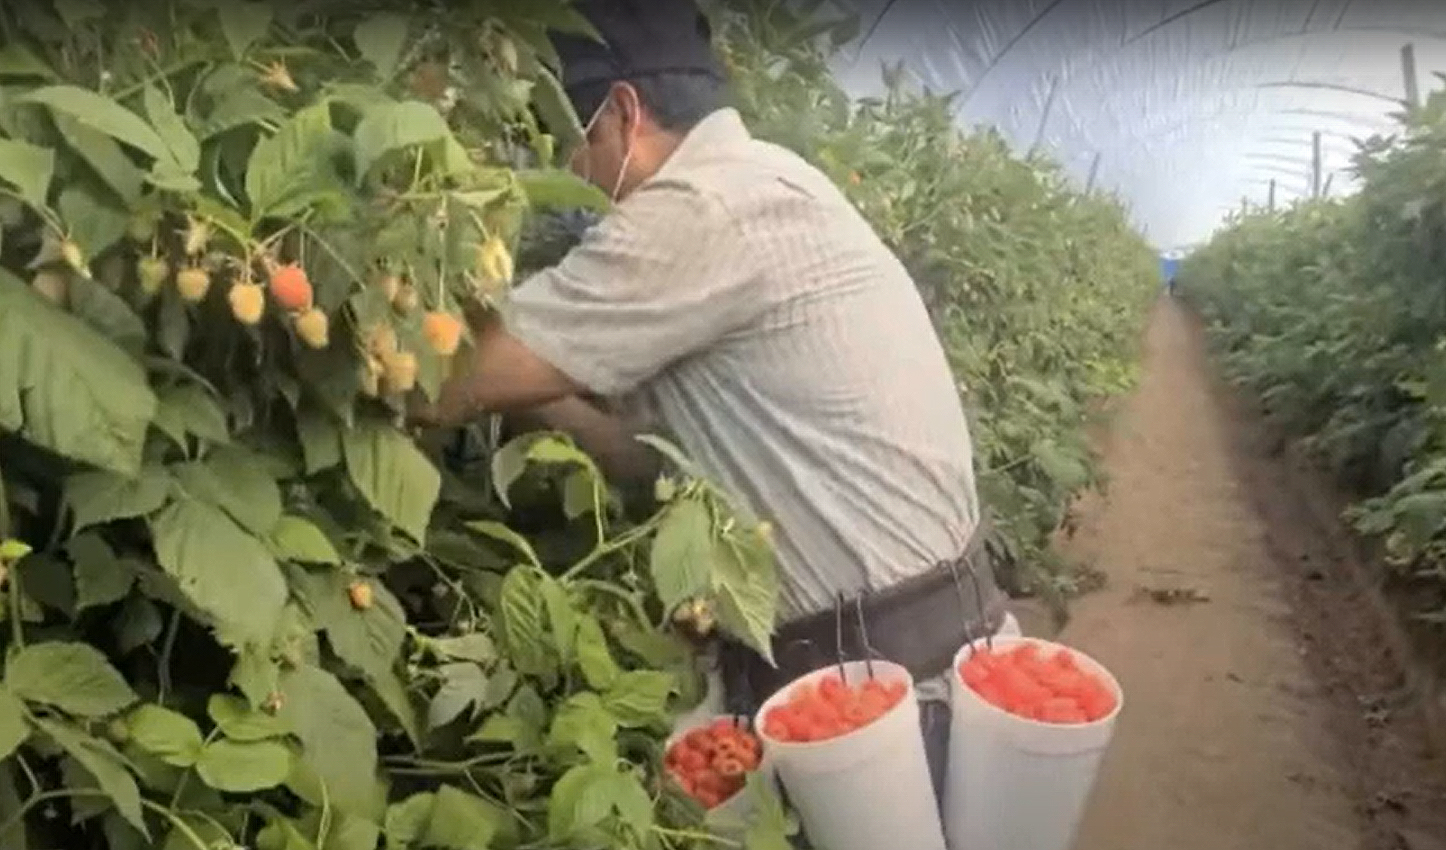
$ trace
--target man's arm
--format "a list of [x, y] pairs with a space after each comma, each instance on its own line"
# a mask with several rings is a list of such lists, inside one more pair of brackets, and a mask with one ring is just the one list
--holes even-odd
[[459, 425], [485, 413], [507, 413], [546, 405], [580, 392], [583, 388], [547, 361], [533, 353], [524, 343], [509, 332], [495, 314], [482, 316], [474, 313], [469, 318], [474, 338], [472, 349], [443, 384], [439, 398], [422, 417], [442, 425]]
[[638, 432], [621, 419], [602, 410], [579, 396], [570, 396], [520, 413], [515, 417], [526, 427], [563, 432], [571, 436], [580, 447], [596, 460], [609, 480], [619, 483], [648, 483], [655, 480], [661, 470], [661, 458], [652, 448], [636, 439]]

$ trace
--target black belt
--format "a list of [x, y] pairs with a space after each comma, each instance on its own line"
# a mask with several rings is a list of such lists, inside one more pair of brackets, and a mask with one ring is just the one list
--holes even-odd
[[723, 643], [719, 659], [728, 712], [751, 715], [776, 691], [807, 672], [841, 661], [887, 660], [904, 666], [915, 678], [928, 678], [946, 671], [958, 650], [967, 643], [996, 632], [1004, 621], [1008, 601], [996, 582], [988, 545], [991, 528], [986, 520], [976, 528], [964, 553], [953, 560], [941, 562], [926, 572], [891, 587], [865, 593], [851, 600], [841, 598], [836, 608], [803, 617], [778, 627], [773, 638], [774, 667], [753, 650], [731, 641]]

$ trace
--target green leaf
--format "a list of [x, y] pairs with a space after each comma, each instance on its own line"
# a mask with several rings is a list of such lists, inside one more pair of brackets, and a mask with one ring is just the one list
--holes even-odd
[[271, 5], [266, 2], [250, 2], [246, 0], [227, 0], [216, 5], [223, 35], [234, 56], [238, 59], [244, 57], [248, 49], [255, 43], [267, 35], [271, 27], [273, 16]]
[[[70, 306], [72, 314], [81, 319], [133, 356], [143, 356], [148, 343], [148, 334], [144, 321], [121, 296], [99, 281], [72, 276], [69, 283]], [[87, 251], [87, 238], [77, 234], [77, 243]], [[122, 233], [117, 229], [109, 238], [119, 239]], [[124, 227], [124, 219], [114, 219], [113, 223]]]
[[278, 567], [264, 543], [244, 530], [222, 510], [199, 500], [179, 500], [166, 507], [150, 521], [158, 562], [176, 582], [190, 602], [213, 619], [221, 642], [237, 646], [253, 641], [268, 642], [278, 623], [287, 598], [287, 586]]
[[282, 718], [264, 711], [251, 708], [245, 701], [225, 694], [213, 694], [206, 705], [208, 715], [228, 740], [250, 742], [281, 737], [290, 734], [290, 728]]
[[26, 741], [31, 731], [26, 717], [25, 706], [9, 690], [0, 688], [0, 760], [6, 759]]
[[323, 415], [304, 411], [297, 419], [297, 428], [298, 438], [301, 444], [307, 474], [313, 474], [337, 466], [342, 462], [341, 431], [333, 421]]
[[669, 611], [686, 601], [706, 593], [711, 584], [715, 547], [712, 518], [706, 504], [698, 500], [686, 499], [671, 504], [666, 510], [652, 545], [650, 555], [650, 570], [657, 595], [664, 608]]
[[772, 636], [776, 622], [780, 585], [772, 550], [763, 539], [743, 540], [730, 538], [719, 542], [716, 549], [717, 559], [714, 566], [713, 587], [718, 621], [723, 630], [761, 654], [772, 663]]
[[38, 718], [35, 724], [62, 749], [89, 772], [99, 787], [110, 799], [127, 822], [148, 837], [149, 833], [143, 815], [140, 793], [135, 781], [128, 772], [123, 757], [104, 741], [89, 735], [73, 726], [54, 720]]
[[122, 711], [138, 699], [137, 695], [101, 653], [86, 643], [47, 642], [27, 646], [17, 652], [6, 665], [4, 684], [14, 694], [28, 701], [52, 706], [76, 717], [91, 718], [103, 717]]
[[665, 720], [668, 715], [668, 701], [676, 686], [676, 679], [672, 674], [656, 671], [635, 670], [624, 672], [603, 695], [603, 703], [611, 715], [624, 727], [637, 728], [649, 726]]
[[444, 850], [489, 850], [508, 813], [487, 800], [464, 792], [449, 785], [443, 785], [438, 789], [419, 846], [440, 848]]
[[187, 493], [223, 510], [252, 535], [268, 539], [281, 518], [283, 509], [279, 487], [268, 471], [262, 457], [250, 450], [236, 446], [223, 446], [215, 451], [203, 462], [178, 465], [172, 468], [173, 475]]
[[342, 434], [343, 450], [350, 478], [366, 500], [376, 511], [417, 542], [423, 542], [431, 513], [440, 493], [441, 475], [424, 454], [401, 432], [376, 422], [359, 422], [356, 427]]
[[476, 663], [459, 662], [441, 665], [437, 670], [442, 682], [428, 705], [427, 720], [429, 729], [437, 729], [450, 723], [468, 711], [469, 718], [485, 705], [489, 692], [489, 683], [485, 670]]
[[33, 207], [43, 210], [48, 208], [48, 193], [55, 165], [54, 151], [21, 141], [0, 138], [0, 179], [14, 186], [19, 196]]
[[536, 552], [529, 541], [520, 534], [503, 524], [498, 522], [487, 520], [485, 521], [472, 521], [465, 524], [467, 528], [478, 533], [504, 543], [510, 546], [526, 558], [529, 563], [536, 566], [541, 566], [541, 562]]
[[285, 672], [280, 683], [284, 699], [280, 713], [303, 745], [303, 762], [314, 771], [325, 785], [334, 804], [359, 812], [377, 810], [376, 777], [378, 763], [376, 730], [364, 709], [334, 676], [316, 667], [302, 666]]
[[281, 517], [271, 534], [271, 540], [279, 558], [290, 561], [319, 564], [336, 565], [341, 563], [341, 558], [332, 542], [315, 524], [301, 517], [287, 515]]
[[96, 532], [81, 532], [66, 545], [66, 551], [74, 566], [75, 604], [77, 610], [112, 604], [125, 598], [136, 581], [135, 570], [119, 558], [106, 541]]
[[541, 120], [556, 141], [556, 149], [564, 155], [569, 155], [585, 141], [585, 129], [559, 79], [546, 67], [537, 67], [536, 76], [537, 85], [533, 89], [533, 103]]
[[158, 407], [155, 414], [155, 425], [182, 448], [187, 447], [187, 436], [192, 435], [213, 443], [227, 443], [230, 439], [229, 425], [225, 413], [212, 395], [203, 387], [193, 384], [185, 384], [160, 389]]
[[553, 636], [553, 645], [559, 656], [560, 661], [565, 665], [572, 662], [576, 645], [579, 612], [574, 608], [565, 588], [557, 579], [545, 573], [539, 588], [547, 611], [549, 625]]
[[450, 659], [468, 661], [484, 664], [489, 664], [497, 660], [497, 650], [492, 640], [484, 633], [479, 632], [455, 637], [434, 639], [431, 646], [440, 654]]
[[340, 192], [340, 184], [330, 160], [334, 136], [329, 105], [322, 103], [299, 110], [283, 122], [274, 134], [261, 140], [252, 151], [247, 165], [245, 187], [251, 205], [253, 221], [268, 217], [284, 217], [302, 211], [316, 199]]
[[66, 502], [73, 513], [73, 531], [78, 532], [95, 525], [144, 516], [159, 510], [164, 504], [169, 493], [172, 480], [165, 470], [148, 466], [135, 477], [119, 475], [108, 471], [80, 472], [66, 478], [64, 493]]
[[354, 131], [356, 170], [359, 181], [367, 175], [375, 164], [386, 154], [412, 146], [428, 144], [446, 139], [451, 133], [445, 120], [433, 106], [418, 100], [377, 104], [368, 108]]
[[577, 663], [589, 687], [599, 690], [605, 690], [612, 687], [622, 674], [622, 670], [615, 660], [609, 648], [606, 636], [597, 618], [590, 614], [581, 614], [578, 627], [576, 643], [577, 651]]
[[506, 507], [511, 507], [509, 493], [512, 486], [526, 471], [528, 460], [527, 452], [533, 442], [538, 439], [536, 435], [527, 435], [513, 439], [502, 446], [493, 454], [490, 465], [493, 487], [498, 497]]
[[408, 41], [411, 18], [405, 15], [387, 12], [376, 12], [356, 26], [353, 36], [354, 42], [363, 59], [373, 65], [381, 79], [390, 80], [394, 75]]
[[154, 85], [146, 85], [142, 91], [143, 104], [150, 121], [166, 145], [171, 161], [181, 173], [192, 174], [199, 168], [201, 156], [200, 144], [177, 112], [170, 98]]
[[554, 785], [548, 801], [548, 836], [551, 841], [570, 846], [617, 846], [617, 839], [608, 835], [602, 828], [607, 820], [616, 815], [640, 834], [646, 834], [652, 823], [652, 803], [650, 797], [634, 775], [619, 770], [610, 764], [582, 764], [569, 769]]
[[597, 693], [583, 692], [571, 696], [557, 708], [547, 738], [547, 746], [555, 748], [575, 748], [591, 761], [601, 764], [609, 764], [617, 760], [618, 754], [616, 738], [619, 724]]
[[498, 607], [500, 623], [500, 636], [518, 671], [527, 674], [539, 674], [552, 668], [551, 647], [548, 641], [547, 626], [548, 620], [541, 588], [545, 575], [533, 567], [516, 567], [508, 572], [502, 583]]
[[58, 310], [7, 271], [0, 269], [0, 429], [18, 433], [22, 438], [70, 458], [127, 476], [139, 472], [147, 428], [158, 403], [139, 364], [121, 349], [78, 319]]
[[161, 161], [173, 158], [168, 145], [150, 124], [111, 98], [84, 88], [68, 85], [56, 85], [39, 88], [19, 98], [17, 102], [42, 104], [58, 115], [65, 115], [123, 143], [140, 150]]
[[126, 719], [130, 740], [134, 744], [167, 764], [184, 768], [192, 766], [202, 751], [204, 737], [194, 721], [184, 715], [155, 704], [143, 704], [130, 713]]
[[144, 183], [144, 172], [136, 166], [114, 139], [68, 116], [58, 114], [55, 121], [56, 127], [69, 145], [128, 208], [134, 206], [140, 199]]
[[[355, 579], [340, 571], [332, 570], [316, 571], [297, 568], [290, 571], [294, 586], [313, 621], [324, 629], [332, 648], [345, 663], [370, 677], [380, 677], [389, 674], [398, 660], [407, 630], [404, 613], [399, 602], [384, 585], [366, 578]], [[354, 581], [365, 581], [372, 589], [372, 606], [359, 611], [350, 603], [349, 586]]]
[[196, 772], [206, 784], [220, 791], [231, 793], [252, 793], [278, 786], [286, 780], [291, 768], [291, 753], [285, 745], [276, 741], [243, 742], [222, 738], [206, 744], [196, 764]]
[[55, 78], [55, 72], [29, 48], [16, 40], [0, 46], [0, 76]]
[[532, 208], [537, 211], [558, 210], [588, 209], [598, 212], [606, 212], [612, 207], [606, 193], [567, 170], [552, 168], [541, 169], [526, 169], [518, 171], [516, 176]]

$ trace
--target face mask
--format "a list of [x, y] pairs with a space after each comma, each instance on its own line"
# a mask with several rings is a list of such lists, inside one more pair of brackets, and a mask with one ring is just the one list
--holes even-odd
[[[613, 183], [613, 187], [609, 195], [610, 201], [614, 204], [618, 202], [622, 183], [634, 152], [633, 140], [630, 136], [620, 167]], [[599, 119], [612, 101], [608, 99], [594, 113], [584, 128], [584, 140], [578, 152], [586, 151], [589, 144], [587, 140]], [[591, 157], [586, 157], [586, 167], [583, 179], [591, 182]]]

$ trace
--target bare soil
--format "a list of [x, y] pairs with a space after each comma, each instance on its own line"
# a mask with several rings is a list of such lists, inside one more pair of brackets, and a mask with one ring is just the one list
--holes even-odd
[[[1104, 442], [1109, 490], [1080, 503], [1078, 531], [1059, 545], [1064, 553], [1106, 573], [1106, 588], [1075, 602], [1062, 639], [1097, 657], [1117, 674], [1126, 692], [1125, 708], [1075, 850], [1446, 850], [1446, 763], [1430, 745], [1431, 721], [1396, 629], [1383, 617], [1380, 596], [1367, 587], [1337, 519], [1301, 490], [1301, 471], [1249, 405], [1217, 380], [1207, 362], [1199, 328], [1185, 311], [1167, 299], [1156, 308], [1148, 335], [1145, 370], [1140, 388], [1121, 408]], [[1046, 631], [1040, 618], [1026, 616], [1026, 629]]]

